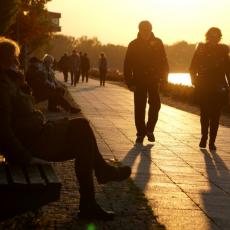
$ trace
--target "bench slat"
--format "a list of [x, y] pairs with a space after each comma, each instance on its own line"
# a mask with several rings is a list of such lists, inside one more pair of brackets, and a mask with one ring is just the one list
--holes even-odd
[[40, 170], [41, 168], [42, 173], [47, 181], [47, 183], [54, 184], [60, 184], [60, 182], [54, 171], [53, 167], [50, 165], [41, 165]]
[[28, 177], [30, 185], [31, 184], [36, 184], [36, 185], [38, 184], [45, 185], [45, 181], [42, 177], [39, 169], [36, 165], [31, 165], [26, 168], [26, 173]]
[[45, 165], [41, 166], [33, 165], [26, 167], [19, 166], [4, 162], [0, 163], [0, 221], [28, 211], [34, 210], [40, 207], [56, 200], [60, 199], [61, 183], [56, 175], [54, 170], [51, 165]]
[[19, 184], [23, 185], [28, 184], [26, 180], [25, 176], [21, 167], [20, 166], [8, 164], [8, 167], [12, 181], [13, 184]]

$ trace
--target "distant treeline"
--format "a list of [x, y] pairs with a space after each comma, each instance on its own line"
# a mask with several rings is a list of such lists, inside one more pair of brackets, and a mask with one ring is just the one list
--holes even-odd
[[[113, 69], [117, 69], [122, 71], [124, 58], [127, 47], [119, 45], [107, 44], [105, 45], [100, 42], [96, 37], [90, 38], [83, 36], [79, 38], [75, 38], [70, 36], [60, 35], [54, 35], [48, 44], [40, 49], [34, 54], [41, 57], [44, 53], [49, 53], [54, 56], [57, 62], [64, 53], [70, 54], [74, 48], [83, 53], [87, 52], [91, 62], [91, 67], [97, 67], [98, 59], [100, 53], [103, 52], [105, 53], [108, 59], [109, 64], [109, 68]], [[190, 44], [185, 41], [181, 41], [171, 45], [165, 45], [165, 47], [170, 67], [170, 72], [187, 72], [193, 54], [195, 49], [195, 44]]]

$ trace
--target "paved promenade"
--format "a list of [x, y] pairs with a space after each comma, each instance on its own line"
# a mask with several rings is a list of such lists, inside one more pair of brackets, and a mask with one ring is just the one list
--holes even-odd
[[200, 135], [200, 131], [199, 116], [189, 113], [164, 105], [161, 108], [159, 118], [155, 132], [156, 141], [153, 145], [146, 140], [143, 147], [134, 147], [135, 135], [135, 129], [133, 116], [133, 96], [131, 92], [124, 88], [112, 84], [108, 84], [104, 87], [100, 87], [98, 81], [90, 79], [88, 83], [80, 83], [75, 87], [69, 86], [68, 89], [73, 97], [81, 107], [83, 112], [90, 121], [96, 133], [97, 139], [99, 143], [100, 149], [106, 158], [114, 158], [132, 167], [132, 178], [135, 184], [143, 191], [160, 223], [170, 230], [190, 229], [203, 230], [230, 229], [230, 134], [230, 129], [220, 125], [217, 142], [218, 149], [216, 153], [212, 153], [208, 150], [200, 150], [198, 146]]

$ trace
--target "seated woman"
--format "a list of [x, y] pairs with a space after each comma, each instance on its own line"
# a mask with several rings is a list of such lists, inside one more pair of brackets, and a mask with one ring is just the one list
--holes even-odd
[[33, 91], [33, 95], [36, 103], [41, 101], [48, 100], [48, 110], [51, 112], [59, 112], [58, 106], [62, 107], [66, 111], [72, 113], [76, 113], [80, 112], [80, 108], [73, 106], [71, 102], [65, 96], [65, 89], [55, 78], [55, 76], [52, 65], [53, 67], [54, 58], [50, 55], [46, 54], [43, 58], [42, 63], [38, 58], [34, 57], [30, 58], [28, 69], [26, 73], [26, 79]]
[[62, 161], [75, 159], [75, 171], [80, 187], [80, 208], [79, 218], [109, 220], [113, 219], [114, 213], [103, 210], [96, 202], [95, 197], [93, 178], [94, 171], [98, 182], [102, 184], [112, 181], [120, 181], [128, 178], [131, 174], [131, 170], [129, 166], [114, 167], [106, 163], [98, 149], [94, 134], [87, 120], [83, 118], [74, 119], [70, 120], [66, 119], [44, 122], [43, 114], [35, 110], [32, 101], [30, 90], [26, 86], [22, 75], [18, 69], [18, 57], [20, 50], [18, 45], [12, 40], [0, 37], [0, 131], [0, 151], [10, 163], [26, 165], [31, 164], [42, 164], [48, 161]]

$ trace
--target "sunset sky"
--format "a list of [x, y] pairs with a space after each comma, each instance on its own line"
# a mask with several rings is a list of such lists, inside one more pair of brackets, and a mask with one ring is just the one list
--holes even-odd
[[123, 45], [127, 46], [128, 43], [136, 37], [138, 23], [142, 20], [149, 20], [153, 25], [153, 32], [167, 44], [172, 44], [178, 41], [185, 40], [192, 43], [204, 40], [204, 35], [208, 28], [212, 26], [217, 26], [222, 30], [224, 43], [230, 44], [230, 0], [53, 0], [47, 4], [48, 10], [59, 12], [63, 15], [60, 21], [63, 34], [79, 37], [85, 35], [89, 37], [96, 37], [104, 44], [110, 43]]

